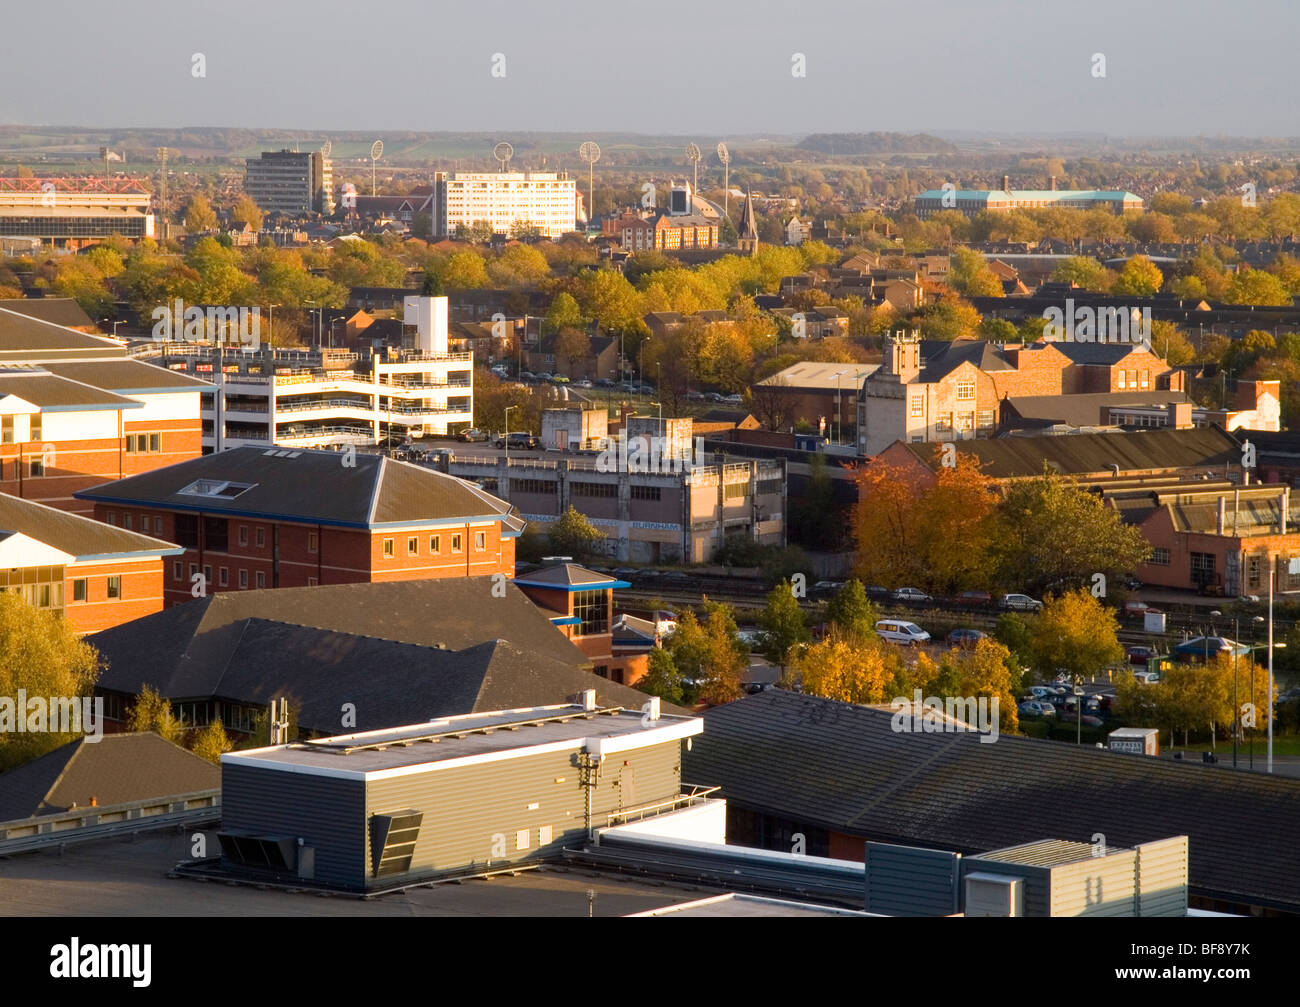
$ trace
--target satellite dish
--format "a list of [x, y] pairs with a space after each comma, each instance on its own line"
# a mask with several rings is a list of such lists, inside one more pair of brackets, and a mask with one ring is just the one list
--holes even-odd
[[503, 171], [513, 155], [513, 148], [511, 144], [503, 141], [494, 146], [493, 153], [494, 158], [500, 162]]
[[729, 152], [725, 143], [719, 142], [716, 149], [719, 162], [725, 166], [729, 164], [730, 158]]
[[323, 158], [328, 158], [332, 151], [332, 145], [331, 141], [327, 139], [323, 144], [321, 148], [320, 153]]
[[586, 141], [581, 146], [579, 150], [579, 156], [585, 162], [592, 164], [599, 160], [601, 152], [597, 143], [593, 141]]
[[382, 156], [383, 150], [383, 140], [376, 140], [372, 145], [370, 152], [370, 157], [372, 160], [377, 160]]
[[685, 150], [685, 156], [689, 162], [696, 163], [700, 161], [702, 156], [701, 151], [698, 145], [692, 142], [688, 144]]

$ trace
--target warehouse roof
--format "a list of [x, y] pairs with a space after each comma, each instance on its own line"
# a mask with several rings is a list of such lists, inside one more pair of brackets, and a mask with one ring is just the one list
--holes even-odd
[[222, 765], [247, 765], [322, 776], [375, 779], [515, 757], [528, 757], [542, 750], [556, 751], [574, 749], [604, 755], [672, 742], [701, 733], [702, 723], [697, 717], [669, 715], [650, 720], [640, 709], [592, 708], [579, 704], [560, 704], [469, 714], [400, 727], [225, 754]]
[[371, 454], [344, 455], [331, 451], [244, 447], [216, 453], [94, 487], [76, 494], [80, 499], [314, 523], [356, 528], [413, 527], [478, 520], [502, 521], [509, 533], [519, 530], [510, 505], [466, 481], [430, 469]]
[[[1040, 476], [1047, 464], [1066, 476], [1110, 472], [1112, 465], [1119, 465], [1121, 472], [1169, 471], [1201, 467], [1206, 468], [1240, 463], [1241, 450], [1236, 440], [1217, 427], [1193, 429], [1154, 429], [1139, 431], [1053, 436], [980, 439], [954, 442], [958, 453], [981, 460], [983, 472], [996, 479]], [[937, 471], [940, 463], [934, 444], [905, 444], [906, 448], [924, 464]]]
[[757, 811], [867, 839], [974, 853], [1037, 841], [1045, 835], [1088, 838], [1100, 831], [1110, 846], [1128, 847], [1180, 833], [1189, 836], [1191, 884], [1197, 895], [1300, 911], [1300, 876], [1293, 868], [1290, 839], [1300, 818], [1300, 781], [1211, 766], [1114, 752], [1004, 734], [993, 744], [982, 744], [976, 733], [912, 733], [893, 730], [893, 713], [775, 689], [706, 711], [704, 733], [683, 756], [683, 776], [720, 785], [729, 806]]

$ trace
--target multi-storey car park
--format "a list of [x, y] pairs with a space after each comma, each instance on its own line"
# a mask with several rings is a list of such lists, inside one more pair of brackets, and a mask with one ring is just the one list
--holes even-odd
[[202, 442], [204, 454], [241, 446], [309, 447], [374, 444], [390, 437], [445, 435], [473, 422], [473, 353], [448, 351], [447, 297], [407, 297], [405, 322], [417, 328], [414, 347], [366, 355], [339, 349], [290, 350], [269, 348], [231, 350], [196, 344], [148, 343], [137, 350], [169, 368], [212, 381], [202, 395]]

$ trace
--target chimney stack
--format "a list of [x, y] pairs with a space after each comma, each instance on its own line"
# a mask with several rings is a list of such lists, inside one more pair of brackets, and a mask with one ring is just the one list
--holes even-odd
[[1056, 182], [1057, 180], [1055, 174], [1050, 177], [1050, 191], [1056, 192], [1057, 187]]
[[1003, 190], [1008, 193], [1011, 191], [1009, 181], [1009, 175], [1004, 174], [1003, 179]]

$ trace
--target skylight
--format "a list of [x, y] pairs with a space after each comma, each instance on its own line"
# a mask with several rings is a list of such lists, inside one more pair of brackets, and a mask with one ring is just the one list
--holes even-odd
[[177, 492], [180, 494], [216, 498], [233, 499], [256, 484], [239, 483], [225, 480], [199, 479]]

